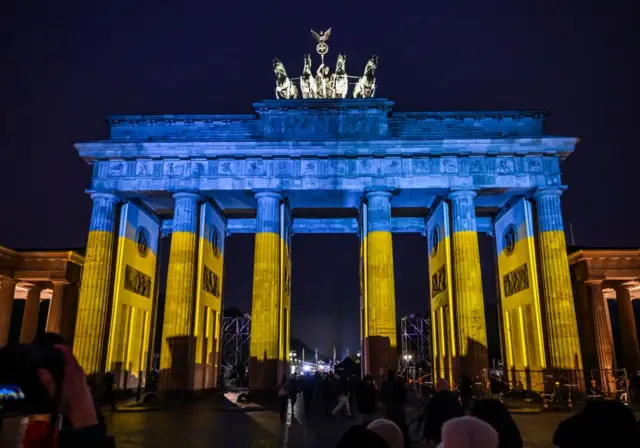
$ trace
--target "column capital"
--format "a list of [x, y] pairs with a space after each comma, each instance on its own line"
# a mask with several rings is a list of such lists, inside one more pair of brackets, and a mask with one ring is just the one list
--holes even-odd
[[535, 191], [533, 195], [534, 199], [537, 199], [543, 197], [554, 196], [558, 196], [558, 197], [562, 196], [562, 195], [566, 189], [567, 188], [558, 187], [554, 188], [539, 188]]
[[18, 281], [12, 278], [8, 277], [1, 277], [0, 275], [0, 286], [5, 286], [3, 285], [9, 286], [13, 284], [13, 285], [17, 285]]
[[368, 200], [375, 197], [382, 197], [386, 198], [391, 199], [393, 195], [394, 194], [389, 191], [383, 190], [375, 190], [371, 191], [365, 191], [364, 195], [367, 200]]
[[281, 200], [283, 199], [283, 195], [279, 191], [271, 190], [261, 190], [263, 191], [258, 191], [254, 192], [254, 198], [257, 200], [264, 198], [270, 198], [274, 199]]
[[50, 281], [53, 286], [60, 285], [67, 285], [71, 283], [68, 280], [64, 279], [52, 279], [54, 280], [50, 280]]
[[202, 199], [201, 195], [194, 191], [176, 191], [178, 192], [174, 192], [172, 196], [174, 200], [180, 199], [184, 198], [193, 200], [198, 201]]
[[21, 287], [25, 289], [29, 292], [33, 290], [38, 290], [38, 288], [41, 292], [42, 290], [46, 289], [45, 286], [39, 283], [23, 283], [22, 282]]
[[86, 192], [89, 194], [91, 199], [95, 201], [95, 200], [102, 199], [116, 203], [122, 202], [121, 198], [115, 194], [111, 192], [103, 192], [99, 191], [87, 190]]
[[598, 278], [588, 278], [584, 280], [583, 281], [584, 284], [593, 285], [602, 285], [604, 279]]
[[477, 196], [477, 192], [473, 190], [467, 189], [457, 189], [449, 192], [447, 197], [450, 199], [464, 198], [468, 198], [472, 199], [476, 197]]
[[618, 290], [623, 291], [629, 291], [633, 288], [637, 286], [633, 284], [621, 284], [613, 287], [613, 289], [617, 292]]

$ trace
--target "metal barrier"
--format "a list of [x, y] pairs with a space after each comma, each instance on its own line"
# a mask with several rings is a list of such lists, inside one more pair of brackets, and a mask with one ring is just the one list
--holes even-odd
[[553, 370], [544, 370], [544, 378], [543, 409], [570, 410], [573, 408], [573, 402], [575, 395], [583, 390], [585, 382], [583, 372], [579, 370], [559, 369]]
[[589, 399], [615, 399], [627, 404], [629, 403], [629, 381], [626, 369], [592, 369], [590, 372], [590, 382], [588, 386], [587, 392]]

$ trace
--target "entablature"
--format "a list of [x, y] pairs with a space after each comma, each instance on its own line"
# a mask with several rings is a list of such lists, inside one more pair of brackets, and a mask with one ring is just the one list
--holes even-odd
[[[320, 218], [316, 219], [300, 218], [293, 218], [293, 234], [357, 234], [359, 230], [358, 218]], [[392, 233], [418, 233], [424, 236], [426, 229], [426, 221], [424, 217], [391, 217], [391, 229]], [[256, 222], [255, 218], [238, 218], [236, 219], [228, 219], [227, 224], [227, 234], [252, 234], [256, 232]], [[493, 223], [491, 217], [478, 217], [476, 220], [477, 231], [493, 235]], [[172, 225], [172, 220], [168, 219], [163, 221], [162, 230], [165, 234], [171, 233]]]
[[531, 188], [561, 186], [559, 161], [557, 157], [537, 155], [524, 157], [508, 156], [449, 156], [416, 158], [394, 157], [322, 158], [317, 157], [272, 159], [256, 158], [232, 158], [184, 160], [176, 159], [151, 160], [147, 159], [98, 161], [94, 163], [91, 189], [99, 191], [174, 191], [178, 189], [201, 190], [244, 190], [265, 189], [362, 191], [370, 187], [379, 187], [401, 189], [422, 189], [466, 187], [473, 188]]
[[145, 141], [141, 142], [115, 142], [111, 141], [80, 143], [74, 144], [80, 156], [90, 162], [100, 160], [123, 161], [141, 159], [223, 159], [227, 158], [242, 159], [341, 158], [374, 157], [385, 158], [391, 157], [416, 158], [448, 156], [553, 156], [564, 159], [573, 151], [577, 142], [576, 137], [547, 137], [505, 138], [464, 138], [413, 140], [402, 139], [394, 140], [338, 140], [334, 139], [321, 141], [305, 140], [295, 141], [287, 140], [267, 141], [263, 140], [245, 141], [198, 141], [164, 142]]

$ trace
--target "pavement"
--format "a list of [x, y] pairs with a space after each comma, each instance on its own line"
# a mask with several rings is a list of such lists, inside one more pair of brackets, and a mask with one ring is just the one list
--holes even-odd
[[[302, 396], [298, 401], [294, 419], [290, 409], [286, 423], [282, 425], [278, 414], [271, 410], [254, 410], [250, 412], [225, 412], [220, 408], [220, 397], [210, 397], [184, 405], [158, 409], [153, 412], [110, 412], [105, 410], [105, 418], [109, 433], [115, 437], [117, 448], [162, 447], [199, 448], [210, 447], [265, 448], [278, 447], [325, 448], [334, 446], [347, 428], [359, 422], [358, 415], [353, 419], [342, 417], [328, 418], [323, 415], [318, 402], [313, 403], [310, 418], [305, 417], [302, 408]], [[513, 415], [525, 440], [525, 448], [551, 448], [551, 438], [558, 423], [569, 416], [566, 412]], [[25, 420], [15, 419], [4, 422], [4, 430], [0, 434], [0, 447], [19, 448], [20, 432], [24, 429]], [[407, 413], [408, 421], [417, 415], [417, 410], [409, 408]]]

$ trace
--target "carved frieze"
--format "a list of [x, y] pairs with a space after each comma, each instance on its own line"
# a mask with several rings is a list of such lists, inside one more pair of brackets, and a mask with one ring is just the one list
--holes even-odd
[[126, 161], [110, 161], [108, 167], [108, 177], [117, 177], [126, 176]]
[[153, 162], [149, 160], [141, 160], [143, 161], [138, 161], [136, 165], [136, 176], [139, 177], [152, 177], [154, 173], [153, 172]]
[[192, 161], [191, 164], [191, 175], [194, 177], [202, 177], [207, 175], [207, 164], [206, 160], [198, 160], [196, 161]]
[[424, 174], [430, 174], [430, 160], [427, 158], [412, 159], [412, 173], [417, 175]]
[[163, 169], [163, 176], [168, 177], [184, 177], [187, 173], [187, 161], [177, 161], [169, 160], [164, 162]]
[[260, 159], [253, 160], [249, 160], [245, 161], [245, 176], [265, 176], [266, 174], [265, 165], [264, 161]]

